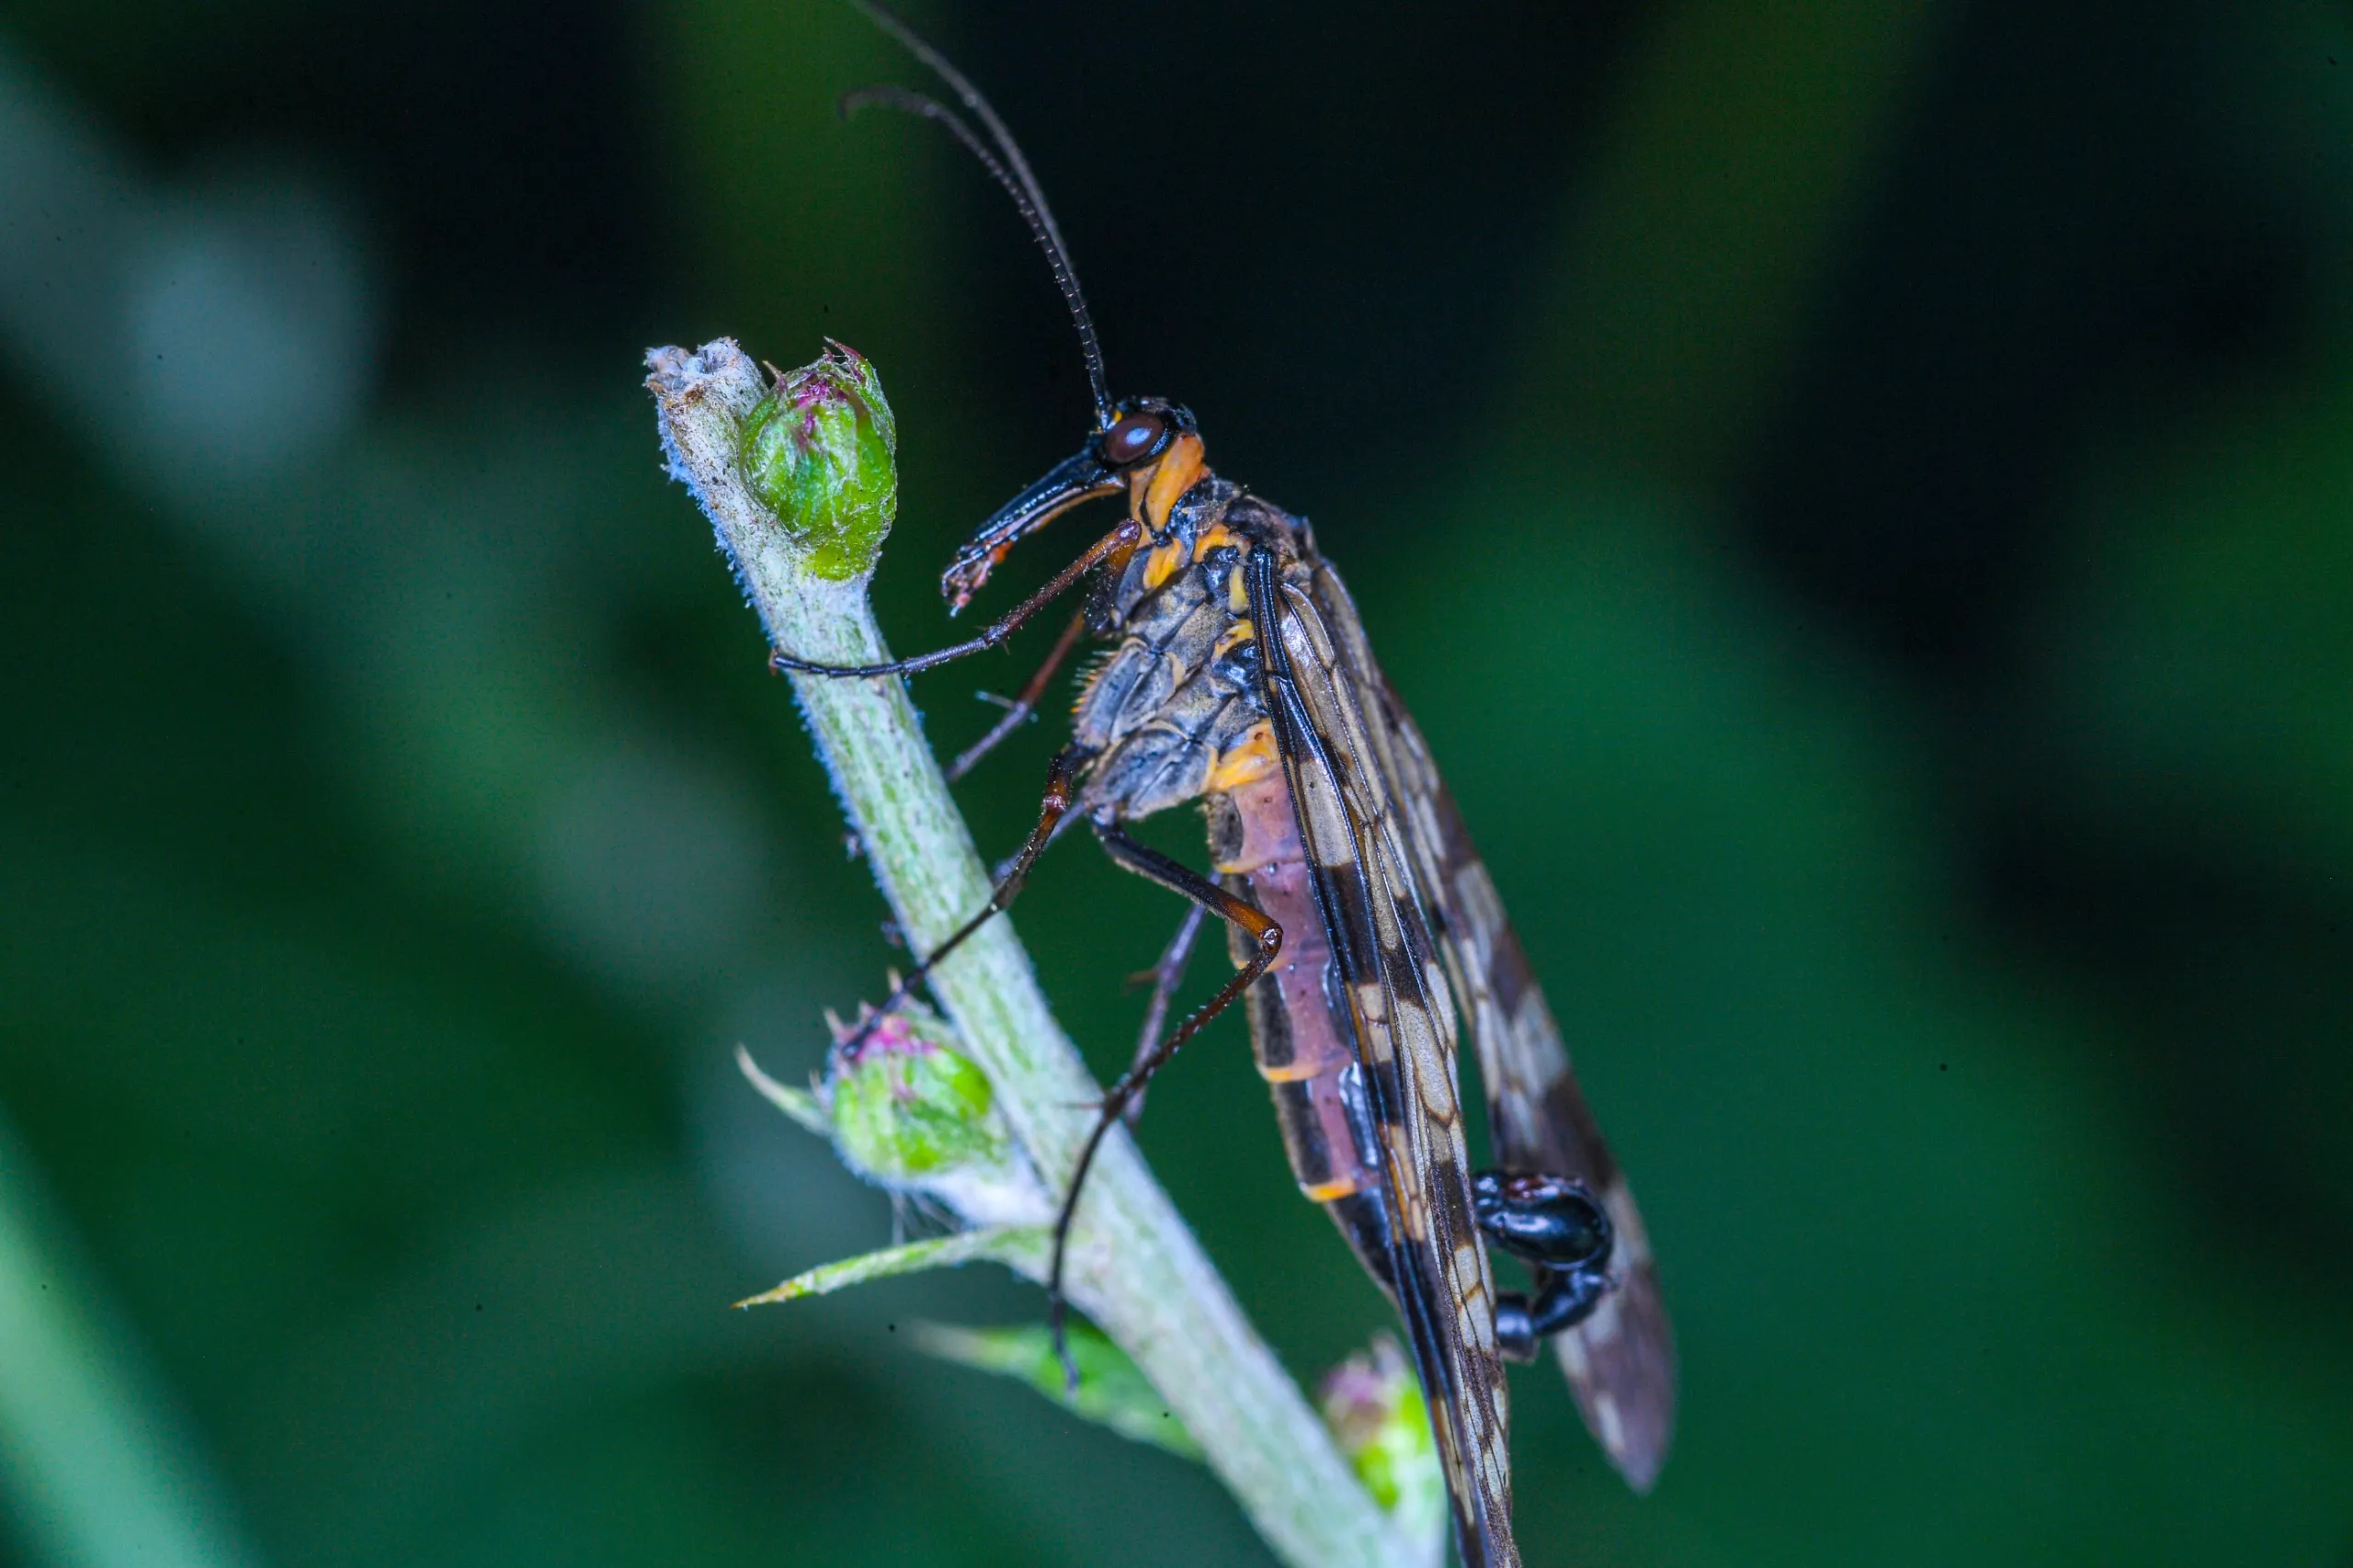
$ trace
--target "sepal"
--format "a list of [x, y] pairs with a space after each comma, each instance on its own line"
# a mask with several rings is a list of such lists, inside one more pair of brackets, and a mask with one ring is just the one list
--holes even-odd
[[996, 1261], [1031, 1277], [1043, 1272], [1051, 1233], [1040, 1226], [1002, 1226], [965, 1232], [902, 1244], [810, 1269], [767, 1290], [734, 1303], [737, 1308], [784, 1302], [833, 1292], [872, 1280], [960, 1266], [972, 1261]]
[[1112, 1341], [1090, 1326], [1074, 1324], [1067, 1329], [1070, 1351], [1080, 1374], [1075, 1396], [1066, 1392], [1063, 1370], [1047, 1327], [1031, 1324], [979, 1329], [926, 1324], [916, 1326], [915, 1346], [932, 1356], [1019, 1381], [1074, 1414], [1132, 1440], [1156, 1446], [1188, 1460], [1200, 1460], [1201, 1449], [1133, 1361]]

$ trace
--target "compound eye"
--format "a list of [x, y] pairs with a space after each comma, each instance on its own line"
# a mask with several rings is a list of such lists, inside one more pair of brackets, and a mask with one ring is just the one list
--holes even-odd
[[1162, 415], [1149, 412], [1136, 412], [1125, 415], [1102, 434], [1099, 449], [1105, 461], [1112, 467], [1125, 467], [1154, 455], [1167, 436], [1167, 426]]

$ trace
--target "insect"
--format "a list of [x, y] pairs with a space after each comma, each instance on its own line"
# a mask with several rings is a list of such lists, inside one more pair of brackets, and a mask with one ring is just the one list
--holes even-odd
[[[1217, 1014], [1241, 1000], [1298, 1182], [1330, 1216], [1401, 1314], [1427, 1395], [1465, 1565], [1515, 1565], [1504, 1365], [1552, 1342], [1589, 1428], [1630, 1483], [1647, 1490], [1664, 1460], [1675, 1413], [1673, 1346], [1641, 1217], [1570, 1070], [1565, 1049], [1485, 869], [1417, 730], [1376, 661], [1355, 607], [1305, 522], [1212, 472], [1192, 414], [1161, 398], [1111, 399], [1093, 323], [1039, 183], [989, 103], [951, 63], [874, 0], [860, 6], [944, 81], [980, 129], [936, 98], [892, 85], [848, 94], [845, 110], [874, 103], [933, 119], [955, 134], [1009, 193], [1047, 256], [1078, 330], [1095, 404], [1095, 427], [1082, 447], [983, 523], [945, 572], [942, 591], [960, 611], [1019, 540], [1087, 500], [1124, 495], [1127, 516], [1020, 606], [971, 640], [915, 658], [861, 666], [824, 665], [775, 651], [774, 668], [838, 677], [903, 676], [996, 646], [1068, 589], [1090, 580], [1089, 600], [1002, 723], [956, 764], [959, 775], [1031, 711], [1061, 660], [1086, 632], [1111, 644], [1077, 699], [1072, 742], [1055, 756], [1039, 820], [983, 908], [904, 977], [885, 1009], [1017, 894], [1040, 855], [1062, 831], [1084, 823], [1116, 861], [1193, 904], [1160, 963], [1134, 1064], [1106, 1095], [1062, 1206], [1049, 1292], [1059, 1335], [1063, 1248], [1093, 1155], [1157, 1072]], [[1205, 913], [1224, 921], [1237, 971], [1207, 1004], [1160, 1035]], [[1196, 801], [1205, 809], [1212, 877], [1143, 845], [1126, 830], [1136, 820]], [[1498, 1169], [1472, 1174], [1465, 1149], [1457, 1051], [1466, 1029], [1479, 1062]], [[1483, 1238], [1528, 1266], [1532, 1292], [1499, 1292]]]

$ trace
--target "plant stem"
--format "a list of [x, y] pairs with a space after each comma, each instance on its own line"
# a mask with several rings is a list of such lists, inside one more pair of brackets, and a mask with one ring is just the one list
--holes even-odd
[[[1097, 1158], [1073, 1236], [1066, 1285], [1071, 1299], [1142, 1367], [1278, 1555], [1299, 1568], [1408, 1567], [1417, 1558], [1356, 1479], [1305, 1400], [1255, 1331], [1123, 1129], [1115, 1129]], [[793, 676], [794, 692], [887, 902], [915, 951], [928, 951], [988, 900], [992, 886], [900, 680]], [[861, 580], [834, 584], [807, 574], [779, 524], [747, 491], [738, 460], [741, 424], [765, 394], [760, 372], [730, 339], [700, 349], [658, 348], [648, 358], [673, 473], [689, 485], [710, 519], [773, 647], [824, 663], [860, 664], [889, 659]], [[1102, 1093], [1052, 1017], [1009, 921], [1000, 915], [931, 973], [930, 987], [992, 1083], [1009, 1124], [1052, 1189], [1066, 1182]]]

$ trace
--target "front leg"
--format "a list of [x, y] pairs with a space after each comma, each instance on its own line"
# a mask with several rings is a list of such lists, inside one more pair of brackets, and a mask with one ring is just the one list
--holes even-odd
[[881, 1003], [837, 1049], [849, 1051], [859, 1045], [927, 979], [936, 967], [1017, 897], [1037, 860], [1056, 835], [1075, 800], [1081, 775], [1093, 754], [1075, 743], [1057, 754], [1051, 765], [1048, 785], [1041, 801], [1039, 820], [1009, 866], [995, 885], [989, 902], [926, 954], [895, 984]]
[[781, 650], [771, 649], [770, 670], [829, 677], [875, 677], [918, 673], [1001, 645], [1029, 619], [1097, 566], [1135, 548], [1142, 537], [1142, 525], [1131, 517], [1095, 544], [1076, 561], [1058, 574], [1029, 599], [972, 639], [926, 654], [869, 665], [837, 665], [808, 660]]
[[1517, 1292], [1499, 1293], [1495, 1315], [1498, 1351], [1506, 1359], [1533, 1361], [1542, 1339], [1585, 1321], [1617, 1282], [1608, 1268], [1614, 1247], [1614, 1230], [1604, 1209], [1582, 1183], [1572, 1178], [1485, 1172], [1473, 1178], [1472, 1198], [1475, 1221], [1490, 1240], [1528, 1265], [1540, 1288], [1533, 1301]]

